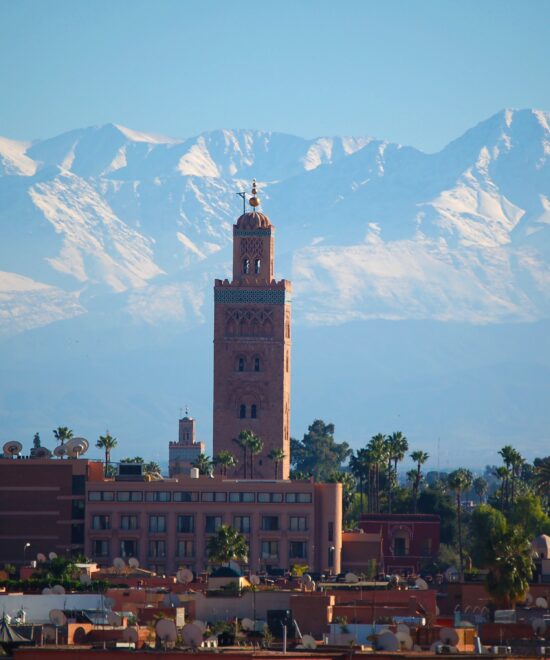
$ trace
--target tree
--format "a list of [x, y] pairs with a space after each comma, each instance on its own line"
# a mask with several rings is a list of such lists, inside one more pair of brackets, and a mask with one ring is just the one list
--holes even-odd
[[457, 523], [458, 531], [459, 554], [460, 560], [460, 575], [462, 582], [464, 578], [464, 558], [462, 532], [461, 500], [462, 494], [471, 488], [473, 479], [472, 474], [468, 469], [460, 468], [450, 473], [448, 477], [448, 482], [449, 488], [455, 492], [456, 498]]
[[508, 505], [509, 479], [510, 474], [508, 469], [504, 466], [500, 466], [495, 469], [493, 473], [500, 481], [500, 507], [503, 511]]
[[62, 445], [64, 445], [66, 441], [71, 439], [73, 436], [73, 431], [67, 427], [59, 427], [53, 430], [53, 434], [57, 441]]
[[481, 477], [474, 478], [473, 485], [473, 489], [479, 500], [479, 504], [481, 505], [488, 491], [488, 484], [485, 478]]
[[429, 454], [422, 451], [418, 450], [411, 453], [410, 456], [411, 458], [417, 465], [413, 482], [413, 493], [414, 509], [414, 513], [417, 513], [418, 499], [418, 494], [420, 485], [422, 478], [422, 473], [421, 469], [423, 464], [428, 460]]
[[247, 459], [248, 449], [250, 445], [251, 439], [254, 435], [252, 431], [248, 430], [241, 430], [238, 437], [234, 440], [243, 451], [243, 459], [244, 479], [248, 478], [247, 477]]
[[508, 517], [509, 523], [513, 526], [521, 527], [527, 537], [532, 538], [541, 534], [550, 534], [550, 517], [543, 511], [540, 498], [532, 494], [519, 496], [508, 512]]
[[350, 470], [359, 483], [360, 513], [363, 514], [364, 485], [367, 481], [368, 483], [371, 464], [370, 459], [370, 454], [366, 448], [362, 448], [350, 456]]
[[214, 458], [214, 464], [220, 467], [220, 476], [227, 476], [227, 470], [236, 466], [236, 460], [234, 456], [230, 451], [226, 450], [221, 450]]
[[470, 549], [470, 555], [475, 566], [480, 569], [485, 569], [488, 565], [491, 559], [495, 542], [507, 531], [508, 527], [507, 521], [502, 512], [488, 505], [479, 505], [473, 512], [469, 525], [471, 542]]
[[294, 469], [300, 472], [310, 474], [318, 481], [326, 481], [334, 471], [340, 471], [343, 463], [351, 453], [349, 446], [346, 442], [339, 443], [335, 441], [334, 436], [335, 429], [334, 424], [326, 424], [321, 420], [317, 419], [308, 427], [308, 431], [300, 442], [292, 437], [290, 460]]
[[105, 437], [101, 435], [96, 443], [96, 447], [104, 450], [105, 454], [104, 472], [105, 476], [107, 476], [109, 469], [110, 458], [111, 450], [117, 446], [117, 439], [111, 436], [107, 430]]
[[37, 449], [41, 447], [41, 441], [40, 436], [38, 432], [37, 431], [34, 435], [33, 440], [33, 446], [36, 450]]
[[523, 599], [529, 587], [529, 582], [532, 578], [534, 569], [531, 544], [520, 528], [514, 527], [500, 535], [494, 542], [492, 556], [489, 561], [489, 569], [486, 580], [486, 589], [493, 599], [497, 607], [503, 609], [510, 609], [514, 607], [516, 602]]
[[232, 560], [246, 562], [248, 557], [248, 546], [245, 537], [236, 530], [227, 525], [221, 525], [216, 535], [210, 538], [207, 545], [207, 555], [209, 560], [214, 563], [228, 564]]
[[248, 445], [248, 451], [250, 458], [250, 478], [253, 479], [254, 457], [259, 454], [262, 453], [264, 444], [260, 437], [252, 433], [249, 440]]
[[518, 451], [510, 445], [506, 445], [498, 452], [502, 457], [507, 473], [504, 481], [503, 482], [505, 486], [504, 498], [506, 507], [513, 503], [515, 499], [516, 484], [524, 459]]
[[274, 462], [274, 473], [275, 479], [279, 479], [279, 472], [278, 467], [281, 462], [287, 457], [283, 449], [271, 449], [267, 457]]
[[382, 433], [379, 433], [372, 437], [367, 446], [369, 454], [371, 467], [369, 479], [370, 486], [369, 497], [369, 512], [380, 513], [380, 467], [385, 465], [387, 460], [388, 450], [386, 439]]
[[[406, 437], [399, 430], [388, 436], [386, 440], [387, 446], [388, 471], [387, 478], [387, 486], [388, 512], [391, 513], [392, 503], [392, 490], [397, 481], [397, 463], [403, 460], [408, 449], [408, 442]], [[392, 469], [393, 462], [393, 471]]]
[[550, 492], [550, 456], [543, 458], [535, 461], [534, 478], [534, 484], [536, 491], [544, 495], [548, 495]]
[[143, 464], [143, 474], [148, 476], [157, 475], [161, 475], [161, 467], [157, 462], [153, 461], [148, 462]]
[[200, 453], [195, 460], [192, 465], [199, 470], [199, 475], [210, 475], [212, 472], [212, 462], [209, 456], [203, 453]]

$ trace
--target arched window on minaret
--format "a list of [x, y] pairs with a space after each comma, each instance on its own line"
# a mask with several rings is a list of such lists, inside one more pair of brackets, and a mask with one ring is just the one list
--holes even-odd
[[245, 369], [245, 361], [244, 357], [239, 357], [238, 359], [238, 363], [237, 367], [239, 372], [243, 372]]
[[249, 274], [250, 272], [250, 260], [249, 258], [245, 258], [244, 260], [243, 258], [243, 274]]
[[261, 260], [258, 258], [256, 258], [254, 262], [254, 268], [255, 274], [259, 274], [260, 272], [261, 264]]
[[256, 404], [252, 404], [251, 409], [251, 418], [255, 419], [256, 417], [257, 419], [257, 408]]
[[245, 404], [241, 404], [239, 410], [239, 417], [242, 419], [246, 418], [246, 406]]
[[255, 357], [254, 360], [254, 371], [259, 372], [260, 370], [260, 359], [259, 357]]

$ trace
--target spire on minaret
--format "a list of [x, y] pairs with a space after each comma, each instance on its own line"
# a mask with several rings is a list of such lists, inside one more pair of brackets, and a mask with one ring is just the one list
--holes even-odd
[[253, 179], [252, 188], [252, 195], [249, 200], [249, 204], [255, 209], [260, 205], [260, 199], [257, 195], [257, 190], [256, 181], [257, 180]]

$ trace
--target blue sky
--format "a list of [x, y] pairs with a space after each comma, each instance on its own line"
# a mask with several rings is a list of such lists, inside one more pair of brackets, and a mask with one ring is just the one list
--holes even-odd
[[76, 127], [113, 122], [141, 130], [183, 137], [216, 128], [257, 128], [295, 133], [308, 137], [333, 134], [372, 135], [434, 151], [482, 119], [505, 107], [534, 107], [550, 110], [550, 2], [533, 0], [344, 1], [268, 0], [263, 2], [158, 0], [0, 0], [0, 135], [21, 139], [44, 138]]

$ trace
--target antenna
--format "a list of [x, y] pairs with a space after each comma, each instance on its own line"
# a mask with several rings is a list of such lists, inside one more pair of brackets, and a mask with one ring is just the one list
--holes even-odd
[[39, 563], [42, 563], [47, 561], [47, 559], [45, 555], [43, 553], [39, 552], [38, 554], [37, 552], [36, 558]]
[[247, 631], [251, 631], [254, 630], [254, 621], [251, 619], [247, 618], [243, 618], [241, 622], [241, 626], [243, 630]]
[[3, 452], [6, 457], [12, 458], [20, 454], [23, 447], [21, 443], [17, 441], [7, 441], [3, 446]]
[[110, 625], [114, 627], [119, 627], [122, 623], [122, 619], [119, 614], [113, 611], [111, 611], [107, 613], [107, 620], [109, 624]]
[[65, 445], [59, 445], [54, 449], [53, 453], [56, 457], [61, 458], [68, 453], [66, 448]]
[[542, 597], [538, 597], [537, 599], [536, 597], [535, 603], [536, 607], [540, 608], [547, 609], [548, 606], [546, 598]]
[[193, 580], [193, 573], [189, 569], [185, 568], [183, 569], [179, 569], [176, 574], [176, 579], [178, 583], [183, 584], [187, 584]]
[[115, 571], [120, 572], [122, 571], [126, 568], [126, 564], [124, 560], [120, 557], [116, 557], [113, 561], [113, 567], [117, 570]]
[[67, 618], [63, 611], [58, 609], [52, 609], [49, 613], [49, 618], [52, 624], [58, 627], [64, 626], [67, 622]]
[[455, 646], [458, 644], [459, 640], [458, 634], [454, 628], [442, 628], [440, 631], [440, 639], [443, 644], [451, 646]]
[[128, 560], [128, 564], [131, 568], [135, 569], [139, 568], [140, 563], [138, 559], [134, 557], [133, 557]]
[[184, 625], [181, 631], [182, 637], [186, 644], [195, 648], [201, 645], [203, 638], [203, 634], [200, 628], [192, 623]]
[[49, 560], [51, 561], [57, 558], [58, 557], [57, 553], [52, 551], [48, 555]]
[[243, 214], [247, 213], [246, 212], [246, 192], [244, 191], [240, 191], [242, 192], [238, 192], [235, 194], [239, 196], [242, 198], [243, 204]]
[[166, 644], [166, 642], [175, 642], [177, 639], [177, 631], [176, 626], [174, 621], [169, 619], [160, 619], [156, 624], [155, 628], [157, 636]]
[[405, 650], [409, 651], [413, 649], [414, 642], [412, 638], [408, 632], [398, 631], [395, 635], [399, 644], [400, 650]]
[[63, 586], [59, 584], [56, 584], [52, 589], [52, 593], [58, 595], [60, 595], [65, 594], [65, 590]]
[[302, 636], [301, 645], [306, 649], [316, 649], [317, 645], [317, 644], [313, 636], [307, 634]]
[[128, 627], [123, 630], [122, 634], [123, 640], [127, 642], [136, 644], [138, 641], [138, 632], [137, 628], [133, 627]]
[[89, 446], [89, 443], [87, 439], [79, 437], [77, 437], [69, 440], [64, 446], [66, 449], [68, 456], [72, 458], [77, 458], [88, 450]]

